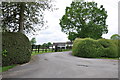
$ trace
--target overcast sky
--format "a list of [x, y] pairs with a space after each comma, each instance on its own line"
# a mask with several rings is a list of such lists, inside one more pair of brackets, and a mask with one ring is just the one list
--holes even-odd
[[[30, 40], [33, 37], [35, 37], [37, 42], [37, 44], [41, 44], [49, 42], [63, 42], [70, 41], [67, 39], [67, 35], [65, 33], [61, 32], [61, 28], [59, 24], [60, 21], [59, 21], [65, 13], [65, 10], [66, 6], [70, 6], [70, 5], [72, 1], [73, 0], [54, 0], [56, 1], [55, 4], [57, 8], [59, 8], [58, 10], [51, 12], [46, 11], [45, 14], [45, 19], [49, 22], [47, 23], [48, 27], [48, 28], [44, 30], [42, 30], [36, 33], [39, 35], [29, 36]], [[108, 38], [109, 39], [111, 35], [119, 33], [118, 32], [118, 1], [120, 0], [84, 0], [87, 1], [94, 1], [98, 3], [98, 5], [103, 5], [103, 6], [107, 12], [108, 14], [107, 23], [109, 32], [107, 33], [109, 34], [104, 34], [103, 36], [104, 38]]]

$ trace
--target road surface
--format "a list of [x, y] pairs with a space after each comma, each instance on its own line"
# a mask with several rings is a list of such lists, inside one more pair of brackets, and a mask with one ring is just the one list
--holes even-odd
[[102, 59], [98, 59], [82, 58], [76, 57], [71, 55], [71, 51], [68, 51], [64, 52], [60, 52], [50, 53], [40, 54], [36, 56], [35, 55], [29, 63], [17, 66], [12, 69], [3, 73], [3, 78], [118, 78], [118, 61], [116, 60]]

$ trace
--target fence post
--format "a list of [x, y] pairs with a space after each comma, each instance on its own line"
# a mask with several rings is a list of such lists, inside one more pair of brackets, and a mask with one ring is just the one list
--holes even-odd
[[45, 52], [47, 52], [47, 48], [45, 48]]
[[58, 50], [58, 46], [56, 44], [55, 46], [55, 52], [59, 51]]
[[52, 46], [52, 53], [53, 51], [53, 44]]
[[38, 45], [38, 52], [39, 54], [40, 45]]
[[42, 52], [44, 52], [44, 48], [42, 46]]

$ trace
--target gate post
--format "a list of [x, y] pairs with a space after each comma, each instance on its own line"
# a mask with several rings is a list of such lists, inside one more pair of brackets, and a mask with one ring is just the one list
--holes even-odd
[[58, 50], [58, 48], [56, 44], [55, 46], [55, 52], [59, 51]]

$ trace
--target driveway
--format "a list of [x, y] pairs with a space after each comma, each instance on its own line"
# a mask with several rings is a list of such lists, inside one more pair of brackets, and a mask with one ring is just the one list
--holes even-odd
[[64, 52], [60, 52], [50, 53], [40, 54], [36, 56], [35, 55], [29, 63], [17, 66], [12, 69], [11, 69], [8, 71], [3, 73], [3, 78], [118, 78], [118, 61], [116, 60], [102, 59], [98, 59], [82, 58], [76, 57], [71, 55], [71, 51], [68, 51]]

